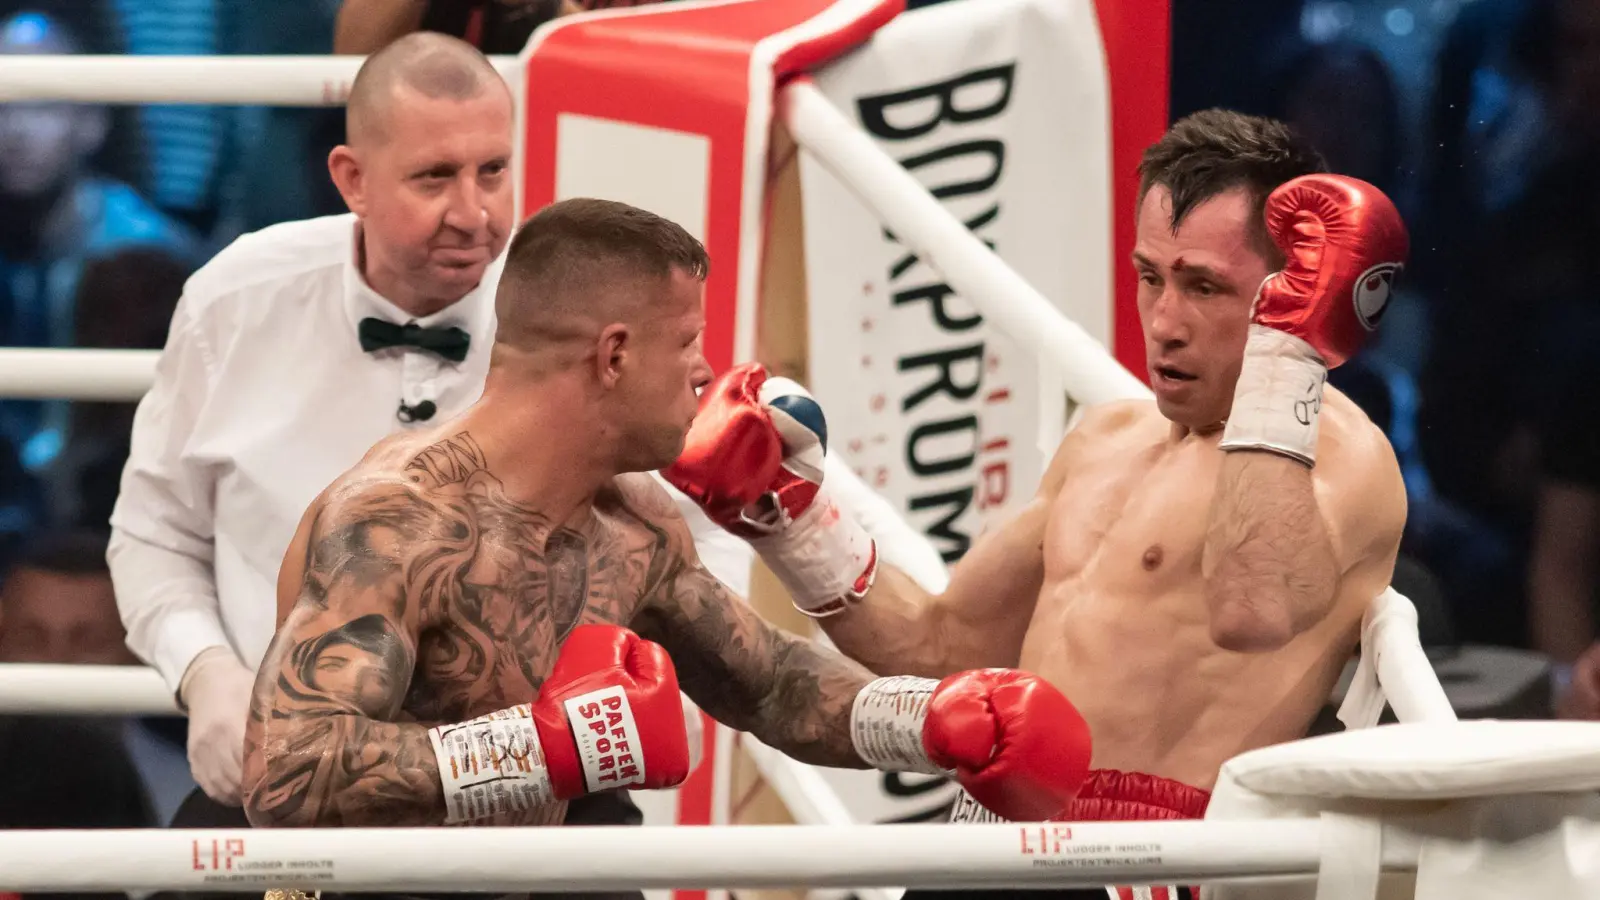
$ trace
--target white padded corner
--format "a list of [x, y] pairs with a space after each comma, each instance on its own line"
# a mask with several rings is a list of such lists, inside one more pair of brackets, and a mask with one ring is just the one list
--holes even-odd
[[[1600, 723], [1479, 720], [1387, 725], [1318, 737], [1244, 753], [1223, 765], [1206, 814], [1206, 820], [1320, 819], [1326, 824], [1321, 869], [1316, 877], [1292, 876], [1254, 885], [1240, 882], [1206, 886], [1203, 900], [1503, 900], [1508, 897], [1600, 898], [1600, 794]], [[1380, 854], [1392, 839], [1418, 847], [1417, 873], [1385, 872], [1374, 885], [1372, 878]]]
[[1475, 797], [1512, 793], [1590, 790], [1600, 788], [1600, 723], [1478, 720], [1470, 721], [1397, 724], [1331, 734], [1247, 752], [1223, 764], [1218, 784], [1232, 783], [1258, 794], [1310, 797], [1418, 800]]

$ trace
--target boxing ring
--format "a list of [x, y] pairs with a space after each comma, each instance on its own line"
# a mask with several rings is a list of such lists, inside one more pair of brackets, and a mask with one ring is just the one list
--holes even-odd
[[[1416, 611], [1392, 589], [1375, 600], [1364, 621], [1361, 659], [1340, 715], [1350, 731], [1246, 754], [1225, 766], [1205, 821], [978, 825], [839, 825], [835, 797], [791, 798], [798, 825], [550, 829], [365, 829], [0, 832], [0, 891], [263, 889], [281, 887], [379, 891], [514, 891], [792, 887], [884, 888], [1087, 887], [1109, 884], [1211, 884], [1207, 898], [1299, 897], [1335, 900], [1396, 896], [1432, 897], [1497, 883], [1494, 878], [1449, 879], [1474, 861], [1533, 885], [1540, 876], [1562, 896], [1600, 896], [1600, 814], [1588, 792], [1600, 787], [1600, 735], [1580, 724], [1458, 722], [1417, 638]], [[1049, 368], [1049, 380], [1079, 405], [1150, 396], [1147, 389], [1095, 340], [1007, 265], [806, 78], [782, 87], [775, 113], [803, 153], [822, 166], [999, 328]], [[0, 56], [0, 101], [171, 102], [312, 106], [342, 103], [359, 58], [97, 58]], [[158, 715], [175, 713], [172, 697], [153, 670], [131, 667], [0, 665], [0, 714]], [[0, 397], [128, 401], [141, 397], [153, 378], [156, 352], [0, 349]], [[757, 746], [750, 758], [781, 794], [824, 793], [806, 767]], [[518, 60], [498, 57], [494, 63], [509, 79], [517, 75]], [[1415, 893], [1392, 893], [1394, 877], [1416, 880]], [[1386, 702], [1402, 725], [1376, 725]]]

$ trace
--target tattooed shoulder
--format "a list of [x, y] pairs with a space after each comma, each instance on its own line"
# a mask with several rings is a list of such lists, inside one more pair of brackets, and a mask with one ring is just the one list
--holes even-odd
[[442, 486], [465, 482], [475, 473], [487, 470], [486, 456], [469, 432], [461, 432], [423, 448], [405, 465], [405, 472], [412, 481], [429, 486]]
[[615, 502], [632, 517], [677, 535], [688, 536], [687, 525], [679, 508], [665, 487], [651, 476], [644, 473], [629, 473], [614, 478]]
[[314, 529], [336, 529], [360, 523], [377, 523], [406, 527], [406, 531], [411, 532], [439, 515], [437, 505], [427, 493], [409, 480], [393, 474], [373, 474], [345, 480], [327, 492], [315, 514]]
[[391, 474], [348, 479], [327, 491], [312, 514], [302, 550], [299, 599], [319, 608], [328, 607], [328, 595], [334, 583], [354, 576], [354, 584], [373, 583], [400, 575], [417, 554], [417, 547], [435, 544], [459, 530], [450, 525], [449, 516], [410, 481]]

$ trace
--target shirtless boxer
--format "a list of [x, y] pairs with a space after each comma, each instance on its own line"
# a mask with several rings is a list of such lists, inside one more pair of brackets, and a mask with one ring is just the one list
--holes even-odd
[[830, 650], [772, 629], [702, 568], [675, 504], [649, 473], [677, 458], [710, 371], [701, 352], [704, 248], [678, 226], [630, 206], [599, 200], [571, 200], [548, 207], [523, 226], [510, 245], [496, 300], [496, 343], [482, 399], [461, 416], [432, 430], [386, 438], [312, 503], [286, 556], [279, 582], [281, 626], [260, 668], [247, 733], [244, 807], [255, 825], [559, 824], [567, 800], [601, 790], [674, 786], [686, 775], [688, 753], [678, 684], [709, 714], [805, 761], [832, 766], [957, 772], [970, 791], [1005, 815], [1035, 815], [1066, 803], [1087, 772], [1087, 729], [1065, 698], [1034, 675], [993, 669], [954, 676], [935, 687], [920, 679], [880, 678]]
[[[727, 373], [703, 393], [704, 409], [668, 478], [755, 546], [802, 610], [814, 616], [841, 650], [878, 672], [907, 672], [934, 678], [977, 666], [1013, 666], [1042, 675], [1075, 703], [1091, 726], [1095, 772], [1064, 819], [1200, 817], [1222, 761], [1250, 749], [1303, 737], [1355, 648], [1364, 609], [1389, 583], [1405, 516], [1405, 494], [1396, 461], [1382, 433], [1340, 392], [1324, 386], [1327, 369], [1345, 361], [1376, 321], [1408, 240], [1395, 208], [1368, 184], [1321, 175], [1284, 183], [1321, 170], [1318, 157], [1277, 123], [1213, 110], [1180, 122], [1144, 156], [1134, 264], [1140, 276], [1138, 301], [1155, 399], [1089, 408], [1050, 463], [1036, 498], [1012, 523], [978, 542], [954, 570], [948, 590], [934, 597], [876, 559], [871, 539], [842, 514], [815, 470], [779, 458], [819, 451], [820, 436], [769, 424], [759, 396], [764, 374], [750, 367]], [[964, 797], [957, 818], [973, 818]]]

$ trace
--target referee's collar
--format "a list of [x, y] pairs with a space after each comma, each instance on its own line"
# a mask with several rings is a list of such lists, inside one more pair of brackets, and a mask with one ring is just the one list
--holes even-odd
[[343, 267], [343, 287], [345, 311], [353, 334], [358, 330], [362, 319], [372, 317], [402, 325], [413, 322], [424, 327], [458, 327], [468, 332], [472, 341], [470, 353], [476, 351], [486, 352], [492, 343], [495, 326], [493, 299], [504, 262], [504, 252], [489, 264], [479, 284], [455, 303], [433, 314], [423, 317], [413, 316], [377, 292], [367, 283], [360, 270], [361, 238], [361, 223], [356, 219], [351, 230], [351, 246]]

